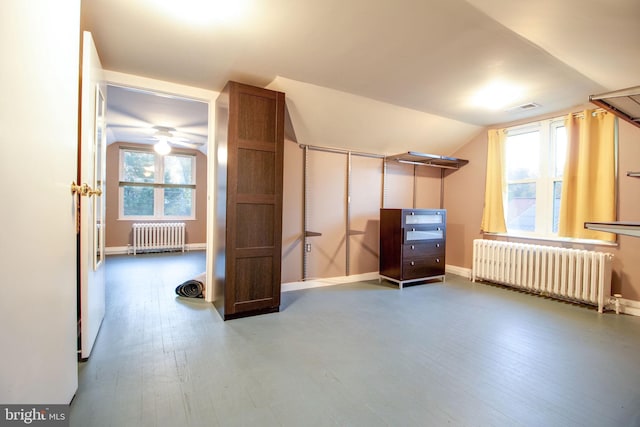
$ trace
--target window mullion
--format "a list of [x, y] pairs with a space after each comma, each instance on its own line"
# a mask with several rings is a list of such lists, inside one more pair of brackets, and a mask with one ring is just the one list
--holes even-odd
[[546, 120], [541, 122], [540, 131], [540, 165], [537, 189], [539, 192], [536, 196], [536, 203], [537, 207], [536, 218], [536, 232], [545, 235], [550, 234], [551, 230], [549, 223], [549, 215], [551, 211], [550, 202], [552, 197], [552, 193], [549, 188], [550, 184], [550, 167], [552, 163], [550, 157], [551, 153], [550, 130], [550, 121]]
[[[155, 200], [154, 215], [156, 218], [161, 219], [164, 217], [164, 190], [162, 186], [159, 186], [154, 189]], [[156, 184], [164, 184], [164, 156], [156, 154], [156, 170], [157, 172], [155, 182], [156, 180]]]

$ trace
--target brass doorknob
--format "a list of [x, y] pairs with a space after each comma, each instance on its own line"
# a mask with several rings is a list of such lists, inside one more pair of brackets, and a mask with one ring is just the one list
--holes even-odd
[[102, 191], [101, 189], [96, 189], [94, 190], [89, 187], [88, 194], [88, 196], [101, 196], [103, 192]]
[[83, 191], [84, 191], [84, 187], [81, 185], [76, 184], [74, 180], [71, 184], [71, 192], [73, 195], [78, 194], [82, 195]]
[[74, 180], [71, 185], [71, 191], [73, 195], [77, 194], [81, 196], [85, 196], [89, 197], [94, 196], [102, 196], [102, 189], [92, 189], [86, 182], [81, 185], [76, 184]]

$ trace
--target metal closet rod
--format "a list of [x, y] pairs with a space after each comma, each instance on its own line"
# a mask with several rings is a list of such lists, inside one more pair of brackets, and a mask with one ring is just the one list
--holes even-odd
[[435, 164], [416, 161], [402, 160], [395, 160], [399, 163], [408, 164], [419, 166], [425, 166], [434, 167], [442, 169], [458, 169], [460, 168], [456, 166], [440, 165]]
[[307, 148], [316, 151], [321, 151], [334, 153], [341, 154], [349, 154], [364, 157], [384, 159], [385, 155], [373, 153], [359, 152], [329, 147], [316, 146], [304, 144], [298, 144], [301, 149]]

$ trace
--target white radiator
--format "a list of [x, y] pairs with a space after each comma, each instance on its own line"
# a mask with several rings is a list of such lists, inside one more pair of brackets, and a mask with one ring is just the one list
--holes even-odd
[[133, 245], [133, 253], [135, 256], [138, 252], [147, 251], [178, 250], [184, 252], [185, 246], [185, 223], [135, 223], [132, 225]]
[[528, 291], [562, 299], [596, 305], [601, 313], [611, 294], [611, 268], [612, 254], [601, 252], [488, 240], [476, 239], [473, 246], [473, 258], [472, 281], [478, 279], [511, 286]]

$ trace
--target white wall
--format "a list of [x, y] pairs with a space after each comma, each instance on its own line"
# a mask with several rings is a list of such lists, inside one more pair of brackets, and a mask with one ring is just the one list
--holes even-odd
[[77, 174], [78, 87], [79, 65], [80, 0], [3, 0], [0, 18], [0, 51], [3, 57], [0, 69], [0, 84], [2, 88], [0, 99], [0, 184], [2, 204], [0, 220], [3, 224], [0, 230], [0, 355], [0, 402], [4, 404], [69, 404], [77, 388], [76, 264], [75, 203], [69, 187]]

